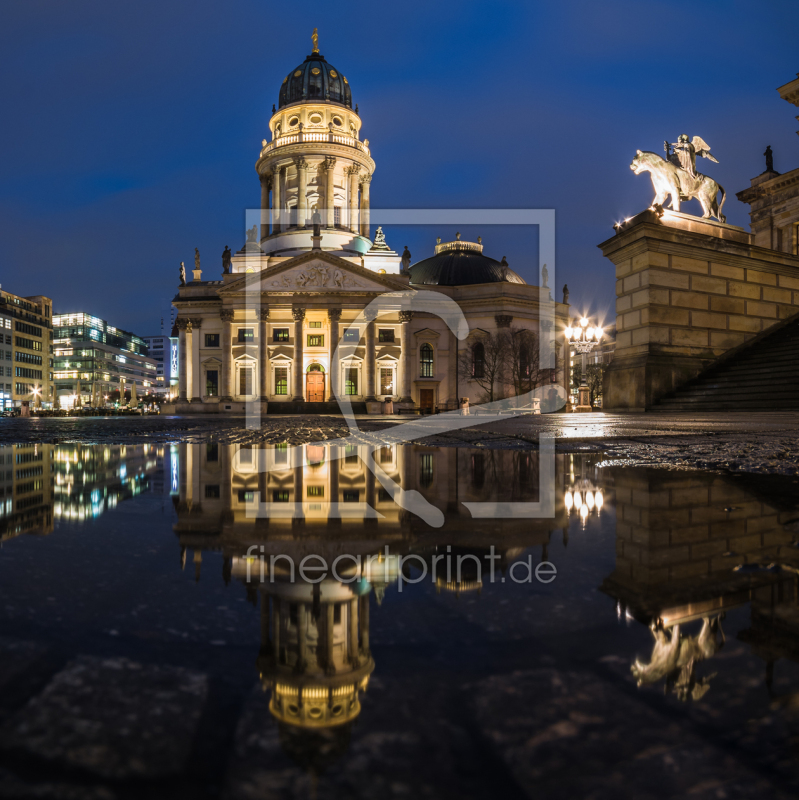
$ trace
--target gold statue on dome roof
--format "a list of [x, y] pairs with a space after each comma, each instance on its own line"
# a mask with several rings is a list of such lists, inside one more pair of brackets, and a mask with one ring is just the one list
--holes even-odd
[[315, 55], [319, 53], [318, 42], [318, 29], [314, 28], [312, 35], [313, 49], [312, 51]]

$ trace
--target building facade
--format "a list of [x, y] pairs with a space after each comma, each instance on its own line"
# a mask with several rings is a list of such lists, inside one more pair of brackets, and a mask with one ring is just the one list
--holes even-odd
[[[737, 193], [738, 199], [750, 205], [751, 229], [755, 245], [795, 256], [799, 255], [799, 167], [781, 174], [774, 169], [773, 157], [769, 147], [766, 153], [766, 170], [751, 180], [751, 187]], [[799, 73], [796, 79], [776, 89], [782, 98], [793, 105], [799, 108]]]
[[170, 336], [162, 333], [156, 336], [148, 336], [142, 337], [147, 347], [150, 357], [156, 361], [156, 380], [155, 387], [158, 395], [170, 396], [173, 392], [177, 392], [179, 372], [178, 336]]
[[49, 407], [52, 403], [52, 382], [53, 372], [52, 349], [52, 300], [43, 296], [22, 297], [0, 289], [0, 411], [27, 403], [34, 407]]
[[[484, 254], [482, 242], [438, 242], [431, 257], [411, 266], [389, 247], [380, 228], [371, 239], [370, 188], [376, 167], [367, 141], [360, 138], [362, 122], [347, 78], [315, 51], [285, 77], [270, 122], [270, 142], [265, 139], [255, 166], [261, 186], [261, 224], [248, 230], [246, 245], [233, 255], [226, 247], [221, 278], [204, 281], [199, 267], [174, 298], [179, 336], [179, 412], [242, 412], [247, 402], [258, 401], [266, 411], [271, 404], [325, 403], [340, 395], [375, 413], [383, 399], [427, 412], [456, 408], [462, 397], [478, 403], [485, 393], [475, 375], [480, 359], [470, 368], [463, 352], [479, 352], [476, 340], [505, 331], [509, 336], [523, 330], [543, 343], [548, 354], [536, 381], [566, 389], [567, 373], [562, 333], [568, 320], [568, 307], [551, 301], [549, 286], [530, 286], [506, 265]], [[455, 301], [469, 325], [469, 338], [460, 341], [428, 301], [424, 311], [413, 301], [424, 291]], [[375, 314], [371, 302], [390, 295], [398, 301]], [[509, 385], [498, 388], [499, 397], [512, 393]]]
[[136, 396], [141, 397], [156, 387], [157, 362], [149, 356], [147, 347], [143, 339], [131, 333], [114, 327], [104, 320], [82, 312], [69, 314], [58, 314], [53, 317], [54, 370], [55, 400], [62, 407], [89, 405], [93, 407], [103, 406], [115, 391], [119, 391], [121, 400], [126, 390], [131, 391], [135, 388]]

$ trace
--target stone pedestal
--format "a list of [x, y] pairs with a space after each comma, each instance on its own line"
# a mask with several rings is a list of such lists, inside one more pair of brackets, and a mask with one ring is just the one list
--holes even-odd
[[578, 404], [575, 408], [574, 411], [578, 413], [588, 413], [593, 411], [590, 400], [590, 388], [586, 385], [581, 385], [578, 390], [579, 399], [578, 400]]
[[799, 257], [754, 246], [752, 235], [737, 227], [676, 212], [647, 210], [617, 227], [617, 233], [599, 246], [616, 268], [617, 337], [615, 355], [604, 377], [603, 410], [646, 411], [664, 396], [700, 373], [722, 354], [799, 310]]

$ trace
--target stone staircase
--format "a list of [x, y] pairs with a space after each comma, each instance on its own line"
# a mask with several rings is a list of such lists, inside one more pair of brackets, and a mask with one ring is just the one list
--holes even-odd
[[754, 338], [725, 354], [699, 375], [673, 392], [661, 398], [652, 410], [666, 412], [703, 411], [766, 411], [799, 410], [799, 313], [763, 332]]
[[[282, 402], [269, 401], [267, 412], [268, 415], [288, 414], [341, 414], [341, 410], [337, 402], [294, 402], [290, 401]], [[365, 402], [352, 402], [352, 411], [356, 414], [366, 414], [367, 411]]]

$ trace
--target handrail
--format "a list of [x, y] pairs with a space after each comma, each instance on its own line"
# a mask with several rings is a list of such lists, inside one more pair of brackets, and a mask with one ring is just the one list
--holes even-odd
[[296, 133], [287, 133], [273, 140], [262, 147], [261, 156], [263, 156], [279, 147], [293, 144], [309, 142], [327, 142], [356, 148], [370, 157], [370, 149], [365, 143], [354, 137], [345, 134], [329, 132], [300, 131]]

